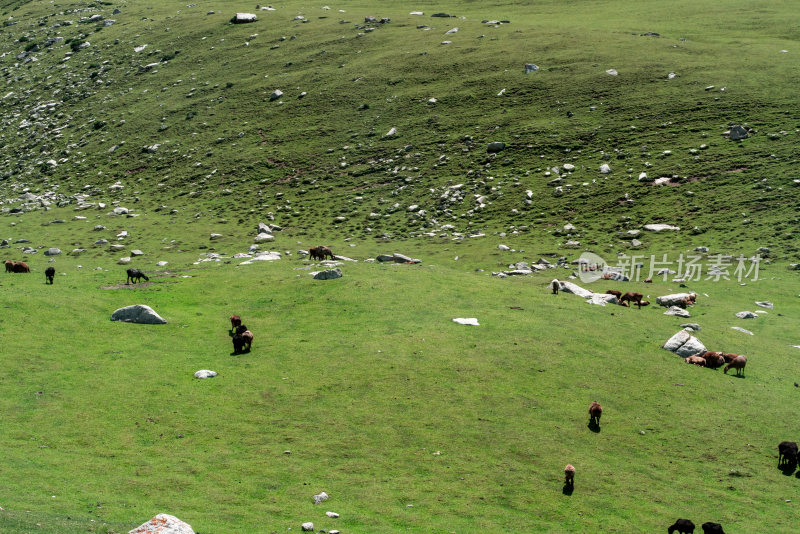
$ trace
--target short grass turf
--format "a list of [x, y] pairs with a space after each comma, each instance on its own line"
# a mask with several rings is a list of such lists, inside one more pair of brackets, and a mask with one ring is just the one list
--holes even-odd
[[[571, 294], [551, 295], [543, 278], [507, 279], [451, 268], [449, 258], [416, 265], [346, 264], [343, 279], [325, 282], [311, 280], [305, 260], [289, 259], [261, 265], [209, 264], [151, 273], [152, 286], [121, 288], [123, 269], [69, 271], [49, 287], [38, 275], [4, 275], [2, 408], [5, 487], [1, 492], [3, 531], [25, 532], [38, 523], [52, 532], [122, 532], [160, 512], [174, 513], [200, 532], [278, 532], [312, 520], [317, 528], [358, 532], [547, 531], [658, 531], [679, 516], [721, 522], [731, 532], [791, 531], [796, 479], [777, 470], [777, 442], [792, 438], [798, 364], [794, 325], [800, 312], [797, 280], [785, 281], [783, 268], [767, 268], [759, 282], [701, 282], [691, 285], [700, 295], [691, 320], [703, 325], [698, 337], [711, 349], [748, 354], [745, 378], [691, 366], [659, 347], [685, 320], [664, 316], [659, 308], [590, 307]], [[170, 321], [166, 326], [149, 326], [109, 322], [114, 308], [145, 302]], [[239, 314], [256, 337], [250, 354], [231, 355], [228, 315]], [[767, 295], [776, 309], [747, 322], [732, 316]], [[590, 401], [599, 400], [605, 408], [599, 433], [587, 428]], [[563, 491], [563, 467], [570, 462], [577, 468], [574, 493]], [[653, 295], [679, 290], [676, 284], [635, 285]], [[202, 381], [192, 378], [197, 369], [215, 369], [220, 376]], [[481, 326], [461, 326], [450, 319], [477, 316]], [[316, 507], [311, 496], [325, 490], [332, 499]], [[754, 337], [729, 329], [737, 325], [751, 329]], [[335, 521], [323, 515], [328, 509], [342, 514]]]

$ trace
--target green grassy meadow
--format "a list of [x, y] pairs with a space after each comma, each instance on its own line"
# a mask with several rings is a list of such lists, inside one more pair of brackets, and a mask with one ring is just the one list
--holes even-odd
[[[0, 258], [27, 261], [31, 274], [0, 273], [0, 415], [0, 533], [125, 533], [159, 513], [173, 514], [203, 534], [298, 532], [303, 522], [344, 533], [662, 532], [679, 517], [722, 523], [727, 533], [796, 532], [799, 477], [777, 469], [777, 443], [799, 438], [794, 401], [800, 393], [800, 278], [788, 265], [798, 262], [798, 35], [793, 2], [475, 2], [311, 3], [290, 0], [264, 12], [245, 2], [0, 1], [0, 241]], [[654, 304], [641, 310], [587, 305], [573, 294], [551, 295], [547, 283], [574, 272], [561, 267], [524, 277], [493, 277], [518, 261], [574, 259], [587, 250], [614, 261], [693, 255], [699, 246], [710, 247], [704, 265], [718, 255], [763, 255], [758, 279], [671, 281], [594, 282], [587, 289], [641, 291]], [[701, 324], [697, 337], [710, 349], [748, 355], [745, 378], [688, 365], [660, 346], [686, 322]], [[341, 280], [315, 281], [308, 273], [322, 268], [297, 252], [321, 243], [358, 262], [343, 262]], [[282, 252], [282, 260], [240, 266], [261, 221], [283, 227], [258, 249]], [[147, 303], [169, 322], [155, 327], [109, 321], [115, 308]], [[690, 319], [664, 316], [654, 297], [687, 290], [699, 293]], [[255, 336], [252, 352], [233, 356], [228, 317], [238, 313]], [[151, 282], [127, 287], [120, 259], [144, 251], [129, 264], [147, 272]], [[417, 265], [366, 263], [367, 258], [398, 252], [423, 261]], [[588, 406], [595, 399], [605, 407], [599, 433], [588, 428]], [[734, 317], [764, 299], [776, 306], [755, 320]], [[750, 127], [749, 138], [734, 142], [721, 135], [736, 123]], [[254, 24], [228, 25], [235, 12], [257, 12]], [[563, 467], [576, 466], [575, 491], [563, 489]], [[647, 223], [677, 224], [679, 232], [647, 232]], [[54, 286], [42, 280], [47, 265], [57, 268]], [[476, 317], [481, 326], [456, 325], [456, 317]], [[202, 368], [220, 373], [210, 380], [192, 378]], [[502, 153], [486, 153], [491, 141], [507, 143]], [[323, 490], [331, 499], [316, 506], [312, 497]], [[367, 16], [392, 18], [387, 24], [364, 22]], [[132, 216], [112, 215], [114, 207], [127, 207]], [[61, 248], [51, 263], [44, 250]]]

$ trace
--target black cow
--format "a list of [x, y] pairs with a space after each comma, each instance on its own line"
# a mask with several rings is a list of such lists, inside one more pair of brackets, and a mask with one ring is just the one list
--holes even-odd
[[54, 280], [55, 271], [54, 267], [50, 266], [48, 267], [47, 267], [45, 271], [46, 283], [53, 284]]
[[681, 534], [693, 534], [695, 526], [691, 520], [685, 519], [677, 519], [673, 525], [668, 528], [668, 534], [672, 534], [676, 531]]
[[149, 279], [141, 270], [133, 268], [129, 268], [127, 271], [127, 275], [126, 284], [130, 284], [131, 280], [132, 281], [137, 284], [143, 277], [147, 282]]
[[704, 534], [725, 534], [722, 528], [721, 524], [712, 522], [707, 522], [702, 524], [702, 527]]

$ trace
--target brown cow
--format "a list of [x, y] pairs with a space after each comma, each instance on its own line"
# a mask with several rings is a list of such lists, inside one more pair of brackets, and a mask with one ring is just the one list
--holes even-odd
[[703, 367], [705, 367], [707, 362], [706, 361], [703, 357], [695, 355], [691, 356], [690, 356], [685, 359], [686, 363], [691, 364], [697, 365]]
[[16, 262], [15, 262], [11, 260], [5, 260], [4, 263], [6, 272], [14, 272], [14, 266]]
[[574, 482], [575, 468], [571, 464], [567, 464], [564, 471], [565, 475], [565, 485], [570, 486], [570, 487], [574, 486]]
[[30, 269], [26, 263], [24, 262], [15, 262], [13, 268], [13, 272], [18, 273], [30, 273]]
[[632, 304], [636, 303], [640, 309], [642, 305], [642, 301], [643, 295], [637, 292], [628, 292], [621, 296], [619, 301], [623, 302], [626, 301]]
[[698, 355], [706, 359], [706, 366], [713, 369], [716, 369], [725, 365], [726, 361], [722, 352], [712, 352], [708, 351]]
[[240, 316], [236, 315], [232, 315], [230, 318], [231, 326], [231, 331], [235, 331], [237, 327], [241, 325], [242, 323]]
[[724, 373], [727, 374], [727, 371], [732, 368], [736, 370], [736, 376], [744, 376], [744, 371], [747, 361], [747, 357], [743, 355], [739, 355], [724, 367]]
[[589, 409], [590, 420], [589, 423], [592, 426], [599, 426], [599, 422], [603, 411], [602, 407], [599, 402], [593, 401], [590, 406]]
[[331, 260], [335, 259], [334, 255], [329, 247], [321, 246], [318, 246], [309, 248], [309, 254], [312, 260], [323, 260], [329, 256]]
[[617, 299], [620, 299], [622, 295], [622, 292], [617, 290], [608, 290], [604, 293], [607, 294], [613, 295], [617, 297]]

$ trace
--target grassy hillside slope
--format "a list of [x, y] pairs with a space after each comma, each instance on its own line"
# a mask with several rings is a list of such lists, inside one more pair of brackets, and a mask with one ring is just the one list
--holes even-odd
[[[512, 3], [404, 4], [377, 6], [354, 2], [325, 6], [292, 1], [259, 14], [255, 24], [228, 25], [233, 12], [254, 10], [243, 2], [186, 4], [144, 2], [51, 4], [32, 2], [11, 11], [1, 38], [4, 58], [2, 195], [9, 203], [27, 186], [34, 193], [51, 191], [75, 205], [74, 194], [100, 195], [118, 181], [127, 197], [135, 196], [149, 204], [205, 210], [250, 222], [271, 211], [282, 225], [330, 238], [380, 236], [407, 237], [453, 224], [458, 232], [510, 230], [521, 226], [547, 240], [551, 224], [582, 223], [586, 239], [604, 246], [619, 245], [613, 231], [657, 221], [684, 228], [672, 241], [689, 242], [695, 225], [714, 245], [727, 246], [753, 240], [796, 259], [793, 226], [797, 222], [796, 145], [798, 132], [796, 34], [785, 4], [721, 2], [639, 3], [622, 6], [615, 2], [543, 2], [533, 6]], [[735, 143], [722, 136], [734, 123], [752, 127], [750, 138]], [[506, 150], [491, 156], [485, 149], [490, 141], [506, 142]], [[390, 23], [364, 22], [366, 16], [389, 17]], [[653, 186], [656, 178], [672, 179], [671, 185]], [[598, 172], [604, 162], [612, 167], [609, 175]], [[452, 14], [451, 18], [430, 17], [437, 11]], [[461, 183], [460, 194], [442, 196]], [[526, 76], [525, 63], [540, 67]], [[284, 94], [271, 102], [275, 89]]]

